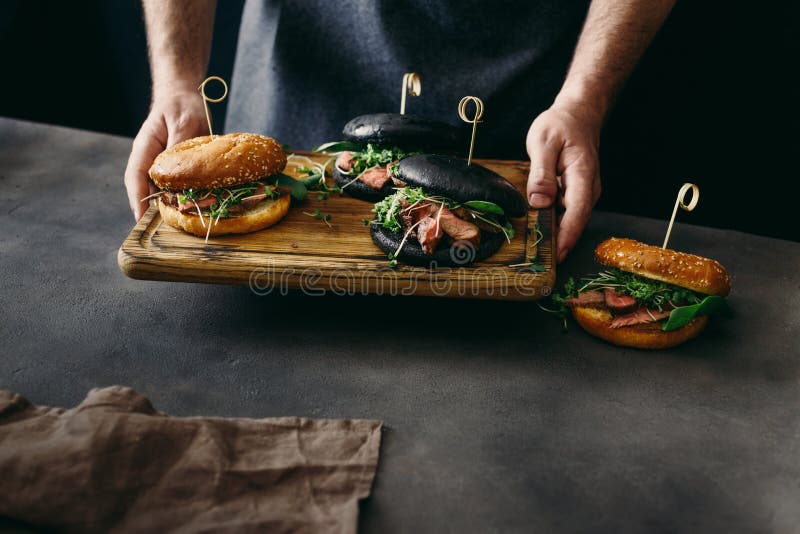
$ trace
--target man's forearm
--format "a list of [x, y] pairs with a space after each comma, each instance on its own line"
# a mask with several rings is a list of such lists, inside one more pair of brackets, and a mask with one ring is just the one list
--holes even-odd
[[602, 122], [613, 100], [674, 5], [676, 0], [593, 0], [590, 7], [566, 80], [556, 100], [556, 104], [578, 102], [591, 108], [598, 121]]
[[162, 91], [169, 91], [179, 88], [197, 87], [205, 76], [208, 65], [211, 45], [216, 0], [143, 0], [154, 95]]

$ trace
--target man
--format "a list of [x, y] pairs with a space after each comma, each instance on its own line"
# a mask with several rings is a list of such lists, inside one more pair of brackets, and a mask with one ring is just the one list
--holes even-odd
[[[487, 108], [476, 142], [476, 154], [492, 157], [511, 157], [524, 138], [531, 166], [526, 193], [532, 208], [545, 208], [556, 202], [563, 209], [558, 236], [558, 261], [562, 261], [577, 242], [601, 193], [598, 158], [601, 127], [615, 96], [673, 6], [675, 0], [592, 0], [587, 9], [586, 1], [546, 0], [507, 3], [472, 0], [343, 1], [334, 3], [323, 1], [248, 0], [243, 13], [226, 130], [261, 132], [303, 149], [338, 137], [337, 132], [352, 115], [398, 109], [401, 74], [412, 70], [422, 74], [424, 93], [408, 102], [411, 113], [451, 120], [460, 97], [469, 94], [483, 97]], [[151, 191], [146, 172], [158, 152], [184, 139], [208, 133], [203, 106], [196, 89], [206, 76], [216, 0], [144, 0], [153, 84], [152, 108], [134, 142], [124, 178], [132, 211], [138, 220], [146, 207], [140, 200]]]

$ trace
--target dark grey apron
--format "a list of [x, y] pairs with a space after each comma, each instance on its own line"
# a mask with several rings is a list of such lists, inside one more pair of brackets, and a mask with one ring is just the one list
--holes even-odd
[[326, 1], [322, 0], [247, 0], [243, 14], [226, 125], [226, 131], [247, 131], [267, 134], [296, 149], [306, 149], [341, 137], [341, 127], [352, 117], [366, 113], [399, 111], [402, 77], [405, 72], [416, 71], [422, 79], [422, 96], [408, 99], [406, 111], [458, 124], [457, 104], [463, 95], [477, 95], [485, 101], [484, 122], [480, 125], [476, 142], [476, 156], [523, 159], [525, 134], [533, 119], [550, 105], [563, 80], [589, 2], [585, 0], [539, 0], [508, 2], [465, 0]]

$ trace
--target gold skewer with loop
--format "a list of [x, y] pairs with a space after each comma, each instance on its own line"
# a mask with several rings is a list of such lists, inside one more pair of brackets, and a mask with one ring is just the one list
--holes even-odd
[[[692, 183], [684, 183], [678, 193], [670, 221], [664, 241], [661, 249], [666, 249], [670, 236], [675, 218], [677, 213], [678, 207], [686, 211], [693, 211], [697, 205], [699, 200], [699, 190], [698, 186]], [[685, 203], [686, 196], [690, 189], [692, 192], [692, 197], [688, 204]]]
[[[458, 114], [463, 121], [473, 125], [468, 158], [468, 165], [471, 165], [476, 133], [477, 124], [480, 122], [483, 115], [484, 104], [480, 98], [473, 96], [465, 96], [460, 100], [458, 107]], [[475, 104], [475, 114], [473, 118], [469, 119], [466, 113], [467, 105], [471, 102]]]
[[[226, 81], [217, 76], [210, 76], [204, 80], [198, 88], [202, 96], [204, 102], [205, 112], [208, 124], [209, 133], [213, 138], [212, 123], [208, 103], [218, 103], [223, 101], [226, 97], [228, 93], [228, 87]], [[212, 98], [207, 95], [205, 91], [206, 85], [211, 81], [218, 81], [223, 85], [224, 91], [221, 97], [216, 98]]]
[[401, 93], [401, 99], [400, 114], [405, 115], [406, 99], [407, 94], [417, 97], [421, 95], [421, 81], [419, 75], [416, 73], [412, 72], [410, 73], [406, 73], [403, 77]]

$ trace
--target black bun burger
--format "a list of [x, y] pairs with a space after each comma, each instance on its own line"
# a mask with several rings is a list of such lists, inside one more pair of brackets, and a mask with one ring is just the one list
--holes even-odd
[[369, 222], [372, 239], [379, 248], [388, 254], [391, 267], [398, 261], [418, 265], [459, 266], [482, 260], [496, 253], [504, 242], [513, 239], [514, 231], [509, 219], [524, 216], [528, 209], [524, 198], [510, 182], [487, 168], [448, 156], [426, 154], [407, 157], [391, 168], [393, 177], [405, 183], [407, 187], [399, 188], [374, 206], [375, 219]]
[[332, 172], [335, 182], [353, 197], [374, 202], [392, 193], [394, 188], [401, 186], [388, 168], [405, 158], [418, 153], [456, 153], [456, 147], [463, 145], [460, 141], [459, 129], [449, 124], [419, 116], [390, 113], [381, 113], [358, 116], [347, 123], [343, 129], [344, 141], [324, 144], [315, 150], [338, 153]]

